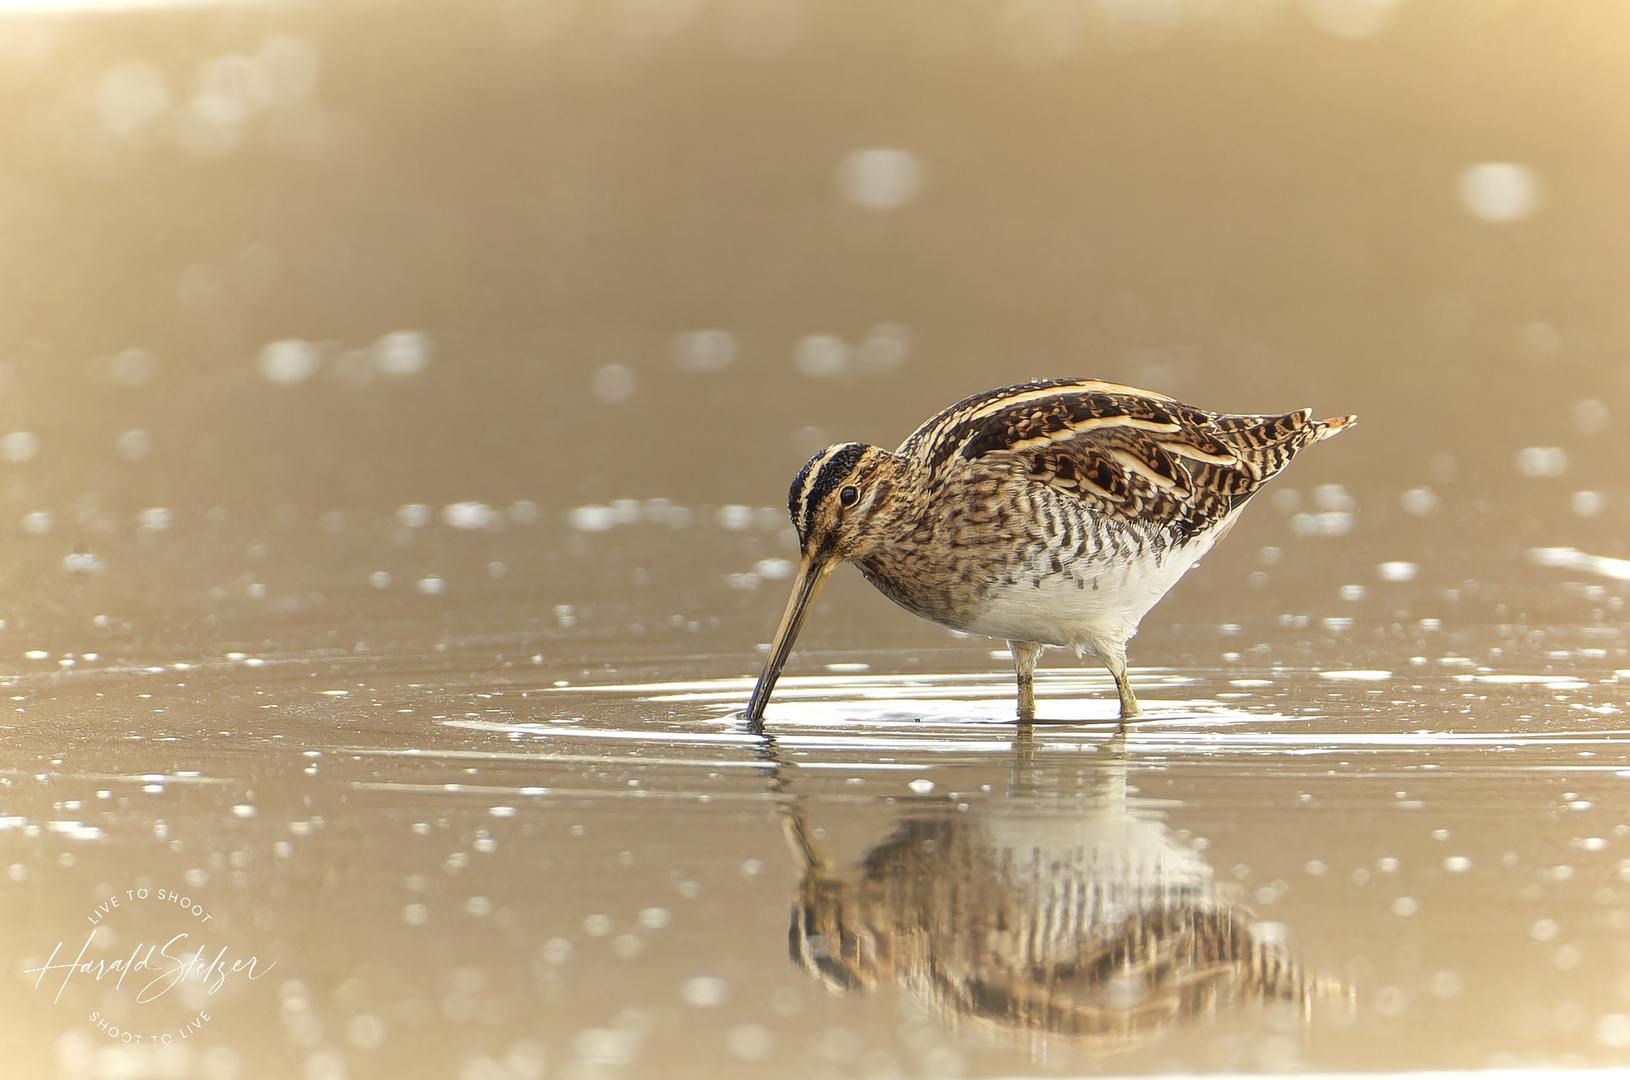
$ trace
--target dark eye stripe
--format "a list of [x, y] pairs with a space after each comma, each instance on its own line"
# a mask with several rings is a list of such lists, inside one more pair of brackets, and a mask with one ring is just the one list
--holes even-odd
[[801, 524], [800, 536], [807, 536], [811, 528], [815, 510], [822, 500], [841, 484], [848, 476], [867, 449], [866, 444], [850, 443], [836, 451], [819, 469], [805, 496], [799, 520]]

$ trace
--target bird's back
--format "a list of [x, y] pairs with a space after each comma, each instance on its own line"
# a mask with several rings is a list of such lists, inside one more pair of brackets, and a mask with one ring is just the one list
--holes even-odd
[[1158, 394], [1095, 380], [1051, 380], [1008, 386], [969, 397], [930, 419], [904, 442], [896, 453], [907, 459], [930, 491], [951, 480], [964, 465], [998, 456], [1024, 472], [1032, 481], [1072, 495], [1102, 520], [1140, 525], [1163, 533], [1179, 544], [1220, 524], [1307, 445], [1341, 431], [1354, 417], [1313, 420], [1309, 410], [1273, 415], [1215, 414]]

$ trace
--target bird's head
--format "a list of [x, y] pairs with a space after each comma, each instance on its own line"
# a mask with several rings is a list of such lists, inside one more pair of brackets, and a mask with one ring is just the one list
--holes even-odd
[[829, 565], [858, 555], [877, 540], [875, 511], [880, 505], [880, 496], [887, 494], [893, 455], [877, 447], [855, 442], [834, 445], [817, 453], [802, 467], [788, 492], [788, 510], [799, 537], [801, 554], [806, 558], [815, 557]]
[[888, 504], [895, 458], [887, 451], [863, 443], [842, 443], [821, 450], [804, 465], [789, 489], [788, 510], [799, 538], [801, 558], [790, 599], [745, 716], [755, 726], [761, 723], [763, 710], [806, 617], [827, 576], [842, 561], [857, 557], [886, 539], [880, 510]]

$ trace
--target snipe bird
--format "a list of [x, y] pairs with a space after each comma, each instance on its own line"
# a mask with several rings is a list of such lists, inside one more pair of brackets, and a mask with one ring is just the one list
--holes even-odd
[[790, 598], [744, 717], [756, 728], [816, 596], [838, 563], [849, 560], [888, 598], [912, 613], [951, 629], [1006, 639], [1016, 665], [1019, 719], [1034, 719], [1033, 670], [1047, 646], [1094, 653], [1116, 680], [1123, 721], [1142, 712], [1127, 677], [1126, 646], [1145, 614], [1229, 529], [1253, 494], [1306, 446], [1342, 431], [1356, 416], [1314, 420], [1308, 410], [1278, 415], [1232, 415], [1209, 412], [1156, 393], [1099, 381], [1053, 379], [1003, 387], [969, 397], [928, 420], [894, 452], [856, 442], [828, 446], [804, 465], [789, 490], [789, 511], [800, 541], [801, 557]]

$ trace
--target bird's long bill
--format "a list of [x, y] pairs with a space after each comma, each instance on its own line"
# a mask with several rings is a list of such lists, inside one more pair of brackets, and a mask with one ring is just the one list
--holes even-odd
[[808, 613], [836, 562], [817, 553], [804, 556], [799, 565], [791, 595], [744, 716], [750, 725], [759, 725], [773, 689], [789, 656]]

